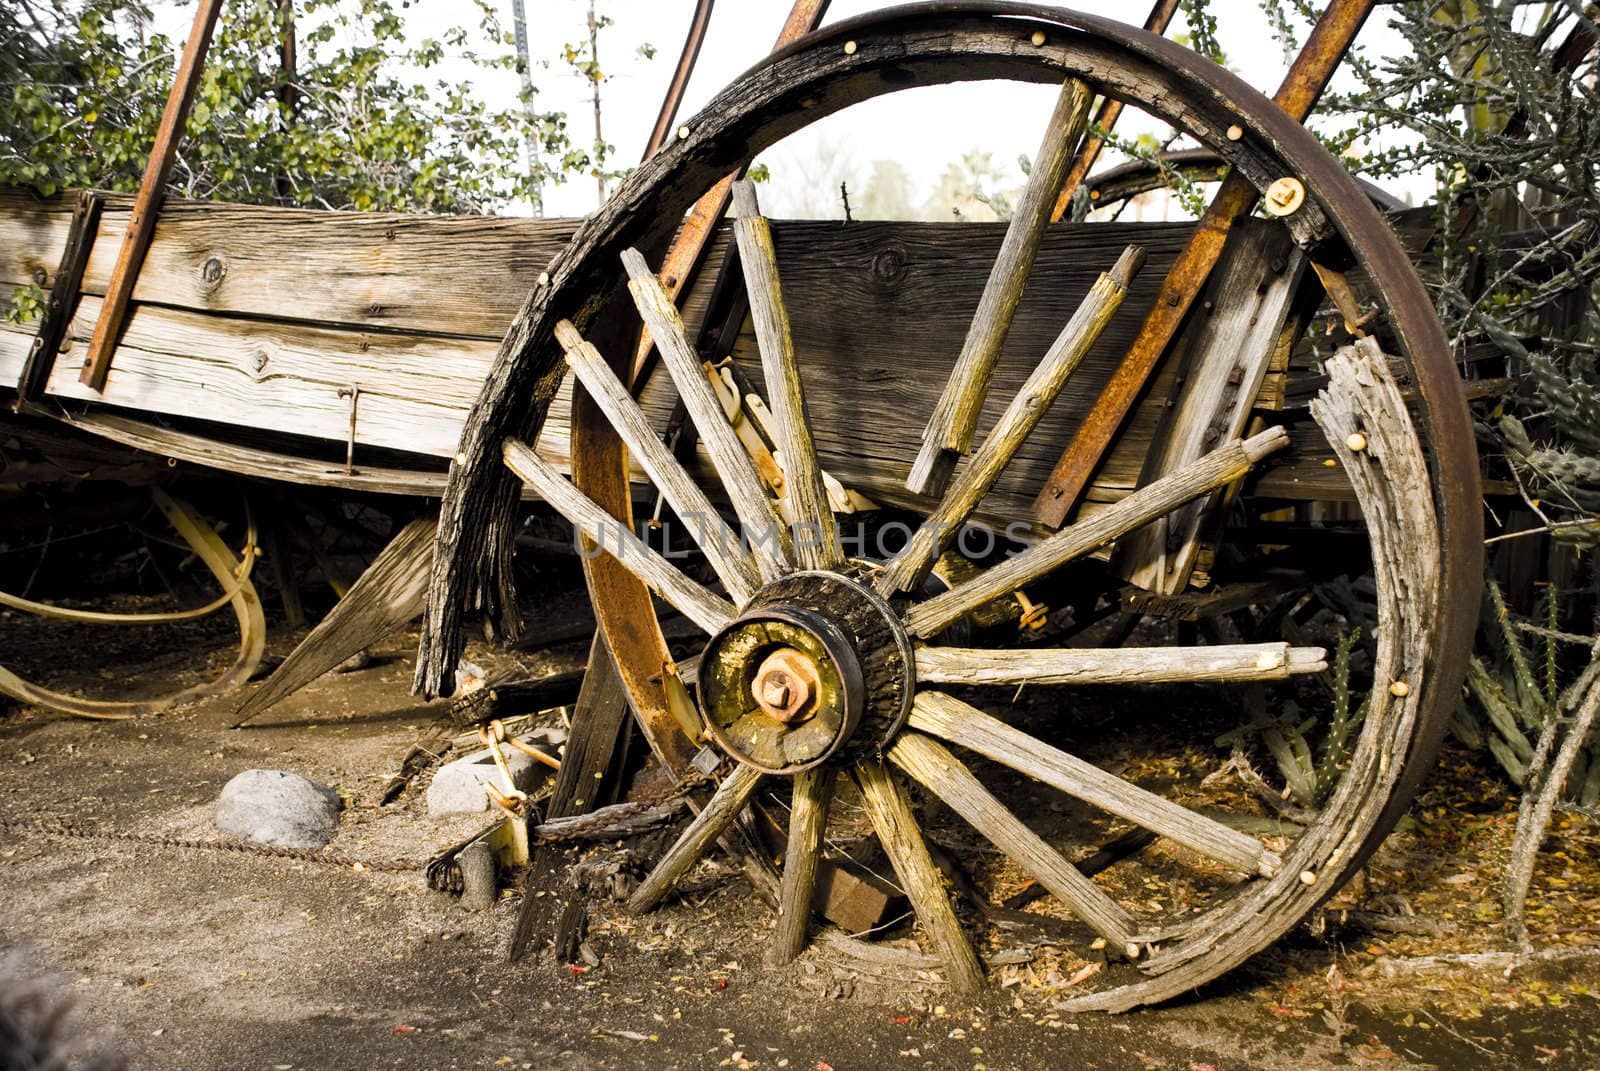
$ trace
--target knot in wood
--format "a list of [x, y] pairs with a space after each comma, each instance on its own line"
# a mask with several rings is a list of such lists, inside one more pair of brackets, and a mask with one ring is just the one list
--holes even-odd
[[214, 287], [221, 283], [226, 274], [226, 267], [223, 261], [215, 256], [210, 256], [202, 264], [199, 272], [202, 281], [209, 287]]
[[904, 247], [897, 243], [892, 243], [879, 250], [872, 258], [870, 272], [873, 283], [881, 289], [891, 290], [899, 287], [907, 273], [907, 252]]

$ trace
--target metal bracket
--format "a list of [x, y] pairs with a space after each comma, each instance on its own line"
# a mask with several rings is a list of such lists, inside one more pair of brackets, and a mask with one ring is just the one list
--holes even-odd
[[95, 239], [104, 202], [104, 194], [91, 190], [81, 190], [73, 211], [68, 234], [56, 271], [50, 282], [50, 294], [33, 343], [17, 384], [18, 397], [12, 408], [17, 412], [23, 412], [40, 400], [51, 375], [77, 308], [83, 273]]

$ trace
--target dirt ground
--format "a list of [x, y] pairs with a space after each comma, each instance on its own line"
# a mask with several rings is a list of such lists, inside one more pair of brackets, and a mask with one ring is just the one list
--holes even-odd
[[[1495, 900], [1516, 807], [1500, 777], [1450, 752], [1439, 777], [1348, 899], [1374, 911], [1414, 910], [1425, 933], [1302, 931], [1187, 1002], [1119, 1017], [1062, 1015], [1044, 966], [1023, 964], [997, 972], [1001, 983], [972, 1008], [935, 989], [841, 970], [819, 949], [782, 971], [761, 964], [772, 917], [742, 881], [703, 866], [688, 895], [639, 920], [607, 902], [595, 906], [588, 939], [599, 963], [587, 968], [554, 964], [546, 954], [509, 966], [504, 955], [519, 897], [509, 891], [491, 912], [472, 915], [413, 873], [387, 874], [221, 852], [0, 833], [0, 946], [22, 946], [33, 965], [63, 971], [89, 1028], [108, 1031], [134, 1067], [298, 1069], [396, 1067], [794, 1068], [798, 1071], [910, 1068], [1301, 1069], [1361, 1065], [1594, 1069], [1600, 1060], [1600, 884], [1594, 823], [1579, 815], [1559, 815], [1530, 904], [1540, 959], [1510, 973]], [[214, 799], [229, 777], [252, 766], [294, 770], [337, 787], [349, 804], [331, 849], [362, 859], [421, 859], [481, 827], [479, 818], [430, 819], [418, 785], [387, 808], [376, 800], [418, 732], [443, 710], [409, 695], [412, 634], [382, 644], [371, 667], [323, 679], [241, 731], [226, 728], [240, 695], [216, 698], [164, 716], [129, 722], [86, 722], [32, 709], [0, 707], [0, 820], [69, 819], [104, 830], [211, 839]], [[9, 665], [60, 685], [71, 664], [97, 658], [99, 679], [71, 682], [106, 695], [193, 682], [207, 665], [129, 630], [70, 629], [0, 615]], [[230, 658], [220, 626], [203, 625], [186, 634], [214, 670]], [[468, 656], [491, 666], [508, 657], [482, 647]], [[294, 639], [278, 629], [269, 653], [284, 655]], [[581, 659], [580, 645], [553, 653], [555, 661]]]

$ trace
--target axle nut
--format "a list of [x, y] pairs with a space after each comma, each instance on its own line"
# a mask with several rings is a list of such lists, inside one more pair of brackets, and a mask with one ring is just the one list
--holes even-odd
[[781, 722], [791, 723], [803, 720], [813, 713], [820, 684], [817, 668], [808, 655], [794, 647], [782, 647], [768, 655], [757, 668], [751, 687], [752, 695], [759, 707], [769, 716]]

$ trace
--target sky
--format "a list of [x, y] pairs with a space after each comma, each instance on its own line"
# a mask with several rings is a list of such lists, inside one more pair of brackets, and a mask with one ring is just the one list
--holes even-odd
[[[913, 179], [912, 202], [921, 203], [951, 163], [972, 151], [987, 153], [1003, 177], [998, 188], [1020, 188], [1024, 179], [1017, 159], [1034, 156], [1057, 91], [1048, 85], [986, 82], [916, 89], [866, 101], [804, 129], [762, 156], [773, 177], [762, 193], [764, 210], [775, 216], [842, 218], [837, 189], [843, 178], [858, 195], [875, 159], [896, 159]], [[601, 90], [604, 136], [615, 148], [614, 166], [637, 164], [672, 75], [694, 7], [694, 0], [598, 0], [598, 11], [614, 21], [600, 34], [599, 59], [606, 78]], [[714, 7], [707, 36], [678, 117], [687, 121], [717, 92], [770, 51], [792, 0], [720, 0]], [[540, 110], [565, 110], [574, 144], [587, 145], [594, 137], [588, 83], [559, 59], [563, 45], [585, 40], [588, 0], [526, 0], [529, 39]], [[1249, 83], [1271, 96], [1292, 59], [1270, 35], [1268, 21], [1255, 0], [1210, 0], [1228, 65]], [[476, 12], [463, 0], [406, 0], [402, 12], [412, 39], [437, 36], [465, 21], [480, 48]], [[472, 77], [476, 92], [493, 107], [515, 106], [520, 88], [516, 74], [447, 64], [429, 76]], [[547, 216], [583, 216], [597, 208], [598, 195], [593, 178], [574, 176], [544, 192]], [[1404, 46], [1401, 37], [1387, 26], [1387, 8], [1379, 6], [1357, 42], [1374, 59]], [[1140, 0], [1080, 0], [1078, 9], [1141, 25], [1148, 9]], [[891, 6], [873, 0], [832, 0], [825, 24]], [[181, 38], [194, 5], [183, 1], [157, 16]], [[1119, 135], [1160, 132], [1153, 121], [1129, 111], [1118, 126]], [[1432, 183], [1420, 178], [1411, 189], [1393, 189], [1400, 196], [1426, 197]], [[511, 0], [489, 0], [501, 13], [505, 29], [511, 29]], [[508, 204], [499, 209], [506, 214], [528, 214], [530, 204]], [[1180, 11], [1168, 35], [1187, 30]], [[644, 44], [655, 48], [653, 60], [640, 55]]]
[[[1057, 91], [1051, 86], [988, 82], [916, 89], [865, 102], [803, 130], [761, 157], [773, 174], [762, 195], [765, 208], [775, 215], [838, 215], [837, 180], [846, 176], [857, 191], [876, 158], [899, 160], [916, 183], [913, 201], [926, 196], [949, 163], [971, 150], [986, 151], [1017, 187], [1024, 180], [1016, 159], [1034, 155]], [[601, 33], [600, 62], [608, 78], [601, 89], [605, 138], [616, 147], [619, 164], [638, 161], [673, 71], [694, 6], [693, 0], [600, 0], [599, 11], [615, 21]], [[790, 6], [790, 0], [720, 0], [713, 9], [708, 33], [680, 113], [680, 121], [690, 118], [716, 93], [770, 50]], [[1220, 42], [1234, 72], [1270, 96], [1292, 59], [1270, 35], [1267, 19], [1254, 0], [1213, 0]], [[536, 62], [558, 56], [562, 44], [584, 38], [587, 0], [527, 0], [530, 50]], [[535, 69], [541, 107], [567, 110], [575, 141], [593, 135], [586, 82], [554, 61], [548, 69]], [[548, 215], [584, 215], [597, 207], [595, 182], [579, 177], [546, 192]], [[1401, 37], [1387, 26], [1386, 9], [1379, 6], [1359, 40], [1372, 57], [1403, 47]], [[414, 0], [409, 16], [421, 33], [435, 32], [447, 24], [457, 0]], [[1136, 0], [1085, 0], [1076, 6], [1083, 11], [1142, 24], [1146, 8]], [[871, 0], [833, 0], [825, 24], [888, 6]], [[504, 87], [481, 83], [480, 92], [516, 96], [516, 82], [510, 77]], [[1131, 113], [1118, 130], [1131, 136], [1141, 130]], [[656, 47], [654, 60], [642, 59], [637, 50], [645, 42]], [[1185, 30], [1181, 12], [1168, 33]], [[511, 0], [503, 0], [509, 29]]]

